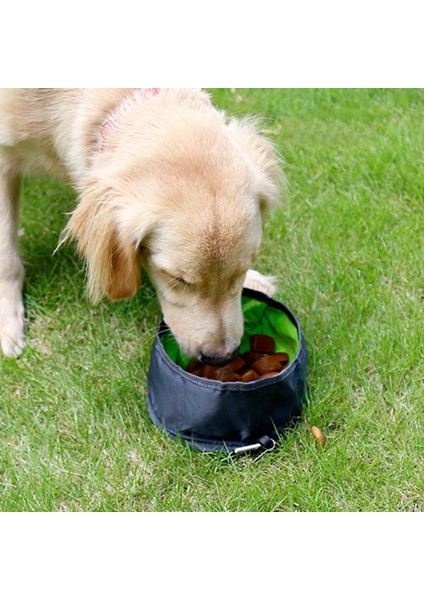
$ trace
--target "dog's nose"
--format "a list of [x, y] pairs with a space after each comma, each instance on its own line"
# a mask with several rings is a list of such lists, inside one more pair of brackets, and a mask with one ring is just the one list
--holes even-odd
[[216, 353], [212, 354], [206, 354], [200, 351], [199, 358], [204, 363], [216, 366], [224, 365], [231, 361], [237, 354], [239, 350], [240, 346], [238, 344], [230, 353], [224, 354], [220, 354]]

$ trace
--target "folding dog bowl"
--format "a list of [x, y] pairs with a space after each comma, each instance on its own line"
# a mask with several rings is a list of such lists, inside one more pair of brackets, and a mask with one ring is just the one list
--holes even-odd
[[255, 334], [269, 335], [274, 338], [277, 352], [286, 352], [289, 357], [289, 365], [276, 375], [248, 383], [240, 382], [224, 382], [202, 378], [186, 371], [190, 359], [182, 354], [176, 341], [162, 320], [153, 347], [148, 377], [148, 411], [153, 422], [168, 433], [171, 437], [186, 440], [195, 450], [238, 453], [244, 450], [272, 449], [278, 441], [279, 435], [290, 422], [300, 415], [305, 398], [307, 351], [299, 323], [291, 311], [283, 304], [259, 292], [243, 289], [242, 301], [245, 329], [240, 348], [240, 355], [250, 349], [250, 337]]

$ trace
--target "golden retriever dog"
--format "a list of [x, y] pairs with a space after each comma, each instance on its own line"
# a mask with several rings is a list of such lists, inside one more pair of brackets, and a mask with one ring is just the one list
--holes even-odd
[[243, 285], [273, 294], [274, 280], [250, 269], [260, 250], [263, 213], [279, 200], [281, 171], [271, 142], [261, 135], [252, 120], [229, 118], [211, 104], [209, 95], [202, 90], [143, 88], [139, 89], [4, 89], [0, 91], [0, 344], [5, 356], [17, 357], [25, 346], [22, 289], [24, 272], [18, 249], [18, 220], [21, 175], [25, 173], [46, 172], [73, 186], [79, 197], [60, 241], [74, 240], [86, 263], [88, 291], [94, 302], [105, 296], [115, 301], [133, 296], [140, 286], [143, 268], [157, 291], [157, 297], [166, 322], [185, 354], [215, 364], [226, 362], [237, 352], [244, 329], [240, 299]]

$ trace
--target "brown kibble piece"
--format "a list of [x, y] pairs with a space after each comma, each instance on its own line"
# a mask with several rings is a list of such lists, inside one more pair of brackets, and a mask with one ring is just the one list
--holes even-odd
[[279, 359], [274, 355], [270, 354], [262, 357], [254, 363], [253, 362], [252, 368], [258, 373], [262, 375], [267, 373], [274, 372], [280, 372], [282, 369], [282, 365]]
[[250, 344], [251, 351], [261, 353], [275, 353], [275, 341], [271, 336], [260, 334], [251, 335]]
[[231, 369], [227, 366], [223, 366], [225, 367], [218, 368], [214, 373], [212, 378], [219, 381], [228, 382], [241, 381], [241, 376], [236, 373]]
[[315, 426], [311, 426], [311, 431], [314, 437], [317, 444], [323, 447], [324, 447], [326, 443], [326, 439], [324, 435], [321, 430], [317, 427]]
[[247, 371], [241, 376], [241, 380], [246, 383], [257, 380], [260, 378], [259, 375], [253, 370], [251, 369]]
[[202, 375], [206, 378], [213, 379], [216, 371], [221, 367], [217, 366], [211, 365], [205, 363], [204, 362], [202, 371], [203, 371]]
[[289, 362], [289, 357], [287, 353], [282, 352], [280, 353], [274, 353], [273, 355], [281, 364], [285, 364]]
[[193, 373], [193, 371], [200, 369], [203, 367], [203, 363], [200, 361], [194, 358], [193, 358], [188, 365], [186, 369], [188, 372]]
[[250, 370], [252, 370], [251, 366], [247, 364], [247, 365], [238, 371], [238, 374], [243, 375]]
[[270, 372], [260, 375], [259, 378], [260, 379], [266, 378], [280, 374], [281, 371], [274, 371]]
[[226, 366], [230, 368], [235, 372], [240, 372], [246, 365], [247, 364], [245, 360], [239, 355], [237, 355], [231, 362], [226, 365]]
[[254, 363], [257, 360], [262, 357], [262, 354], [257, 352], [247, 351], [242, 356], [243, 359], [250, 365]]
[[197, 369], [193, 369], [195, 370], [191, 371], [191, 374], [195, 375], [199, 377], [203, 377], [203, 369], [201, 368]]

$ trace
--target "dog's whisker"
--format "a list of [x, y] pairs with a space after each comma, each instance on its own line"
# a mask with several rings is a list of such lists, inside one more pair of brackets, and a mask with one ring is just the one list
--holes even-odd
[[144, 298], [149, 301], [157, 297], [158, 293], [157, 289], [155, 288], [154, 288], [152, 293]]
[[160, 293], [161, 294], [165, 297], [168, 292], [170, 290], [168, 290], [164, 287], [162, 287], [156, 286], [152, 294], [146, 297], [147, 300], [151, 300], [158, 297]]
[[159, 327], [159, 325], [153, 327], [151, 327], [146, 330], [145, 329], [142, 333], [142, 337], [143, 337], [152, 333], [153, 332], [157, 332]]
[[[142, 333], [141, 340], [142, 343], [145, 344], [149, 343], [151, 340], [155, 338], [157, 334], [159, 329], [159, 324], [158, 326], [152, 327], [146, 330]], [[163, 333], [171, 332], [172, 333], [171, 329], [167, 326], [165, 326], [162, 330]]]
[[147, 336], [147, 332], [141, 336], [140, 342], [141, 342], [143, 346], [145, 346], [151, 342], [153, 340], [154, 340], [157, 334], [157, 328], [156, 331], [153, 333], [149, 333]]
[[174, 284], [170, 287], [163, 293], [163, 297], [166, 297], [174, 288], [178, 286], [180, 282], [179, 282], [178, 278], [173, 278], [168, 285], [168, 286], [172, 283], [174, 282]]

